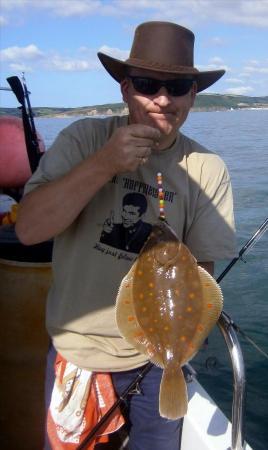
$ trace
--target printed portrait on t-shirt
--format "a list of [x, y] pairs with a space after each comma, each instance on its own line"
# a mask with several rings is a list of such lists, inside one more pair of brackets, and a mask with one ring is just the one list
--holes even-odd
[[138, 193], [128, 193], [123, 198], [121, 216], [122, 221], [119, 223], [114, 223], [114, 211], [111, 211], [110, 217], [107, 218], [104, 223], [100, 239], [101, 243], [109, 245], [119, 249], [135, 253], [139, 253], [143, 245], [150, 233], [152, 228], [152, 225], [143, 221], [144, 214], [146, 213], [147, 207], [147, 201], [145, 195]]

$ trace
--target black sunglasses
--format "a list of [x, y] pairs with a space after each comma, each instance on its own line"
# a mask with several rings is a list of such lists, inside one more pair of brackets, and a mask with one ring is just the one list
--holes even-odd
[[191, 88], [193, 84], [193, 79], [180, 78], [167, 80], [160, 80], [152, 78], [147, 77], [135, 76], [128, 76], [129, 80], [130, 78], [136, 91], [142, 94], [149, 95], [154, 95], [159, 91], [161, 87], [165, 87], [169, 95], [174, 96], [182, 96], [188, 93]]

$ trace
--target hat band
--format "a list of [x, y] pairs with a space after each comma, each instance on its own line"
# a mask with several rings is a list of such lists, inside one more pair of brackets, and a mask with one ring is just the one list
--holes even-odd
[[190, 74], [198, 74], [199, 72], [196, 68], [187, 66], [174, 65], [170, 64], [168, 65], [154, 61], [147, 61], [141, 60], [137, 58], [130, 58], [125, 61], [126, 65], [143, 68], [150, 69], [154, 69], [172, 72], [185, 74], [189, 73]]

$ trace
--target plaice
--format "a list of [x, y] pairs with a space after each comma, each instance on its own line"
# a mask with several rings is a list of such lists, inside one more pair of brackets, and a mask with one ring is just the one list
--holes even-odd
[[212, 276], [197, 264], [195, 259], [187, 247], [179, 241], [172, 229], [164, 221], [159, 221], [153, 227], [150, 235], [137, 259], [121, 283], [116, 302], [116, 315], [118, 327], [122, 335], [132, 346], [145, 355], [155, 364], [163, 368], [163, 374], [160, 387], [159, 402], [159, 409], [161, 416], [170, 419], [176, 419], [186, 414], [188, 401], [185, 381], [181, 367], [196, 354], [218, 319], [223, 307], [223, 298], [220, 288]]

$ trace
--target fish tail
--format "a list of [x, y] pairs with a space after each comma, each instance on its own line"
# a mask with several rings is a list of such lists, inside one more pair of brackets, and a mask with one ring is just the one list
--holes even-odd
[[164, 369], [160, 386], [159, 401], [159, 411], [161, 416], [171, 420], [175, 420], [182, 417], [186, 414], [187, 410], [188, 402], [187, 390], [185, 381], [183, 373], [181, 368], [168, 367]]

